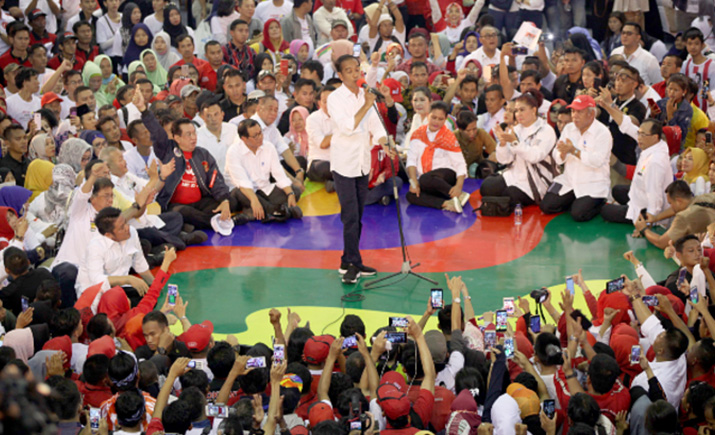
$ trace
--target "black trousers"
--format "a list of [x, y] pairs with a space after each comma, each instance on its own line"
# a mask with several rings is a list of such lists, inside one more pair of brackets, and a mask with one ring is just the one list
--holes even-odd
[[[198, 229], [211, 229], [211, 218], [217, 213], [213, 212], [221, 203], [212, 197], [202, 197], [200, 200], [192, 204], [185, 204], [169, 203], [169, 211], [175, 211], [181, 214], [184, 223], [188, 223]], [[239, 203], [232, 194], [229, 198], [229, 203], [231, 212], [240, 211]]]
[[[305, 157], [301, 156], [295, 156], [296, 159], [300, 167], [305, 171], [307, 170], [307, 160]], [[290, 175], [294, 177], [296, 176], [296, 172], [289, 166], [286, 164], [285, 160], [281, 160], [281, 164], [283, 167]]]
[[150, 227], [139, 229], [137, 231], [140, 238], [148, 241], [154, 247], [167, 243], [171, 244], [179, 251], [186, 249], [186, 245], [179, 235], [182, 230], [184, 221], [182, 215], [178, 212], [174, 211], [170, 211], [160, 214], [159, 216], [165, 224], [161, 229]]
[[358, 266], [363, 265], [359, 248], [362, 226], [362, 217], [367, 198], [369, 177], [368, 175], [357, 177], [346, 177], [341, 175], [336, 172], [332, 172], [335, 186], [341, 208], [341, 221], [343, 224], [343, 230], [344, 250], [341, 259], [341, 263], [352, 264]]
[[456, 183], [457, 178], [456, 174], [452, 169], [440, 168], [426, 173], [419, 177], [420, 195], [419, 197], [413, 193], [408, 192], [406, 198], [411, 204], [429, 207], [438, 209], [442, 209], [443, 203], [451, 198], [449, 192]]
[[605, 204], [601, 210], [601, 215], [603, 219], [609, 222], [620, 223], [632, 223], [632, 220], [626, 218], [628, 207], [629, 198], [628, 195], [630, 187], [629, 185], [618, 185], [613, 187], [612, 192], [612, 196], [619, 204]]
[[73, 307], [77, 299], [75, 285], [78, 272], [78, 268], [71, 263], [65, 262], [53, 267], [52, 269], [52, 273], [59, 283], [61, 291], [61, 307], [64, 308]]
[[[284, 191], [275, 185], [270, 195], [266, 195], [266, 193], [261, 190], [255, 191], [256, 195], [264, 210], [267, 216], [280, 209], [283, 204], [287, 204], [288, 197]], [[237, 188], [231, 192], [232, 196], [236, 198], [242, 209], [251, 209], [251, 204], [250, 199]], [[297, 189], [293, 188], [293, 191], [296, 197], [296, 201], [298, 201], [301, 193]]]
[[505, 197], [509, 197], [511, 206], [519, 204], [523, 206], [532, 205], [536, 202], [523, 191], [517, 187], [513, 186], [507, 186], [503, 176], [498, 174], [496, 175], [492, 175], [486, 178], [481, 185], [480, 192], [482, 197], [488, 196]]
[[318, 182], [324, 182], [328, 180], [333, 180], [333, 176], [330, 167], [330, 162], [325, 160], [313, 160], [307, 172], [307, 178], [313, 181]]
[[585, 196], [577, 199], [572, 189], [572, 191], [562, 196], [552, 192], [547, 192], [540, 204], [541, 210], [547, 214], [554, 214], [570, 210], [570, 214], [575, 221], [580, 222], [589, 221], [599, 214], [601, 208], [605, 200], [602, 198], [593, 198], [589, 196]]

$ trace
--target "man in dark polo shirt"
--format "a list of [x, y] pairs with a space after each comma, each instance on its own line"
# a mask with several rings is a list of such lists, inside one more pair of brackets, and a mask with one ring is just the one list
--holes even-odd
[[231, 68], [225, 72], [222, 86], [225, 97], [220, 103], [221, 108], [224, 113], [224, 122], [228, 122], [235, 117], [243, 113], [245, 102], [245, 77], [242, 72], [234, 68]]
[[[8, 65], [14, 63], [22, 66], [33, 67], [29, 60], [28, 49], [30, 42], [30, 29], [19, 20], [8, 25], [6, 29], [11, 46], [10, 50], [0, 56], [0, 72]], [[3, 76], [2, 83], [5, 86], [6, 82]]]
[[585, 63], [583, 51], [575, 47], [567, 47], [564, 51], [564, 66], [563, 75], [557, 78], [553, 87], [553, 93], [555, 98], [564, 100], [570, 104], [575, 97], [578, 90], [584, 88], [581, 75], [582, 69]]
[[25, 157], [28, 149], [28, 144], [23, 127], [17, 124], [12, 124], [5, 129], [4, 137], [8, 150], [7, 154], [0, 160], [0, 167], [8, 168], [12, 172], [18, 186], [24, 186], [27, 169], [30, 161]]
[[[614, 85], [615, 100], [612, 104], [626, 115], [631, 117], [634, 125], [639, 126], [645, 118], [646, 112], [646, 108], [638, 99], [635, 95], [635, 91], [642, 81], [637, 69], [629, 65], [626, 65], [621, 68], [616, 77]], [[636, 139], [624, 133], [620, 130], [619, 126], [608, 114], [605, 110], [602, 110], [598, 117], [599, 121], [608, 126], [613, 138], [613, 147], [612, 152], [618, 159], [621, 162], [628, 165], [635, 165], [637, 161], [636, 150], [638, 145]]]

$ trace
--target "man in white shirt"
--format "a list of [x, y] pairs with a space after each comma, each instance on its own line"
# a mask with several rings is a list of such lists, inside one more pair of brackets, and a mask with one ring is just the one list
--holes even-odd
[[147, 181], [149, 177], [147, 170], [154, 161], [157, 165], [161, 163], [154, 153], [153, 146], [151, 139], [150, 133], [141, 120], [135, 120], [130, 122], [127, 128], [127, 134], [134, 143], [134, 147], [124, 153], [124, 158], [126, 162], [129, 173]]
[[373, 142], [386, 143], [385, 131], [373, 106], [377, 96], [371, 93], [367, 93], [356, 84], [361, 74], [358, 60], [350, 55], [342, 55], [336, 62], [336, 70], [343, 84], [327, 97], [327, 112], [332, 121], [333, 133], [330, 144], [330, 162], [336, 189], [341, 207], [341, 220], [343, 224], [343, 237], [344, 247], [339, 271], [343, 274], [343, 283], [356, 283], [361, 275], [371, 276], [377, 273], [375, 269], [364, 265], [359, 250], [359, 245], [362, 227], [361, 221], [368, 189], [368, 185], [371, 162], [371, 150]]
[[226, 165], [226, 153], [229, 148], [238, 142], [238, 135], [235, 127], [228, 123], [223, 121], [224, 117], [224, 113], [220, 105], [220, 98], [208, 92], [208, 98], [204, 98], [203, 92], [197, 101], [199, 105], [199, 115], [204, 121], [205, 125], [197, 129], [197, 133], [198, 143], [210, 153], [216, 161], [217, 165], [223, 176], [229, 189], [235, 187], [225, 171]]
[[613, 50], [611, 55], [622, 55], [630, 65], [638, 69], [639, 73], [645, 84], [649, 86], [661, 82], [663, 79], [661, 75], [659, 62], [655, 56], [641, 47], [641, 40], [642, 30], [640, 24], [629, 22], [623, 26], [621, 33], [621, 41], [623, 45]]
[[672, 181], [673, 176], [667, 143], [662, 139], [662, 122], [652, 119], [647, 119], [638, 129], [638, 145], [641, 151], [640, 156], [636, 165], [632, 183], [628, 185], [622, 185], [614, 186], [612, 193], [613, 197], [619, 204], [605, 204], [601, 210], [602, 217], [608, 222], [629, 223], [635, 222], [641, 211], [645, 209], [648, 215], [655, 216], [665, 210], [668, 206], [665, 190]]
[[342, 8], [336, 6], [337, 0], [324, 0], [322, 6], [315, 11], [313, 15], [314, 24], [318, 34], [317, 42], [318, 46], [324, 44], [332, 40], [331, 33], [333, 26], [336, 22], [340, 22], [345, 23], [349, 38], [353, 33], [352, 25], [347, 25], [349, 21], [346, 11]]
[[290, 14], [293, 7], [293, 3], [287, 0], [266, 0], [259, 3], [258, 4], [255, 9], [254, 17], [260, 20], [264, 23], [270, 19], [275, 19], [279, 21], [283, 19], [283, 17]]
[[568, 108], [572, 111], [573, 121], [565, 127], [552, 154], [557, 164], [564, 164], [564, 172], [555, 178], [540, 204], [541, 210], [547, 214], [561, 213], [570, 209], [571, 216], [578, 222], [587, 221], [596, 216], [608, 195], [610, 186], [610, 159], [613, 142], [612, 135], [607, 127], [595, 119], [596, 113], [596, 104], [592, 97], [587, 95], [579, 95]]
[[[86, 248], [86, 253], [81, 263], [77, 279], [76, 287], [78, 296], [87, 288], [101, 282], [106, 289], [121, 285], [134, 306], [137, 305], [153, 281], [153, 276], [145, 259], [137, 231], [130, 226], [120, 210], [112, 207], [107, 207], [99, 211], [95, 217], [95, 225], [99, 234], [94, 236]], [[129, 275], [130, 268], [140, 275], [144, 285], [135, 276]], [[138, 288], [133, 288], [136, 283], [140, 284]]]
[[[98, 160], [88, 163], [85, 170], [88, 174], [84, 183], [80, 188], [75, 190], [68, 209], [68, 225], [65, 236], [52, 266], [53, 275], [58, 279], [62, 291], [63, 301], [76, 300], [77, 296], [75, 284], [79, 267], [82, 263], [90, 241], [96, 234], [97, 230], [94, 220], [97, 213], [104, 208], [111, 207], [114, 198], [113, 189], [115, 185], [107, 178], [109, 171], [105, 163]], [[133, 206], [123, 212], [124, 218], [129, 220], [144, 213], [150, 190], [146, 189], [135, 197], [136, 201]], [[149, 286], [142, 280], [137, 278], [127, 280], [131, 286], [140, 291], [145, 292]]]
[[327, 111], [327, 102], [329, 95], [336, 89], [331, 86], [326, 86], [320, 91], [319, 109], [308, 116], [306, 123], [306, 130], [308, 134], [308, 166], [307, 176], [310, 180], [318, 182], [325, 182], [325, 190], [330, 193], [335, 192], [335, 185], [330, 167], [330, 145], [332, 137], [332, 123], [329, 115]]
[[500, 63], [501, 52], [498, 46], [500, 33], [495, 27], [489, 26], [485, 26], [480, 29], [480, 41], [482, 42], [482, 46], [475, 51], [464, 58], [462, 65], [466, 65], [469, 60], [475, 59], [481, 64], [483, 72], [488, 69], [490, 72], [492, 67]]
[[[296, 192], [281, 165], [275, 147], [271, 146], [265, 142], [262, 128], [256, 120], [252, 119], [242, 120], [237, 129], [240, 141], [229, 149], [226, 156], [226, 171], [228, 176], [237, 187], [233, 194], [245, 210], [250, 209], [251, 218], [265, 222], [278, 221], [283, 221], [289, 218], [302, 218], [302, 211], [297, 205]], [[276, 182], [271, 182], [272, 177]], [[243, 212], [248, 215], [249, 211]]]
[[462, 207], [469, 198], [469, 194], [462, 191], [464, 180], [467, 175], [467, 167], [457, 139], [445, 124], [449, 111], [449, 106], [443, 102], [434, 102], [431, 107], [428, 124], [420, 127], [413, 133], [407, 158], [406, 167], [410, 184], [410, 188], [406, 198], [412, 204], [455, 212], [462, 213]]
[[487, 112], [478, 116], [477, 127], [491, 133], [493, 128], [504, 121], [504, 108], [505, 100], [503, 90], [501, 85], [490, 85], [485, 90], [485, 101]]
[[18, 92], [7, 99], [7, 114], [11, 117], [26, 129], [35, 112], [41, 110], [41, 99], [36, 95], [39, 91], [38, 73], [33, 68], [22, 67], [15, 78], [16, 84], [19, 89]]

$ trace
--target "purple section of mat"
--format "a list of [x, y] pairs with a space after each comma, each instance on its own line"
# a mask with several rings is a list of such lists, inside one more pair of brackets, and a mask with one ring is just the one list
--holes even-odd
[[[265, 247], [310, 250], [342, 250], [342, 225], [339, 214], [323, 216], [307, 216], [300, 220], [292, 219], [284, 223], [263, 224], [254, 222], [235, 228], [231, 236], [219, 238], [212, 237], [203, 245], [222, 246], [242, 246]], [[468, 203], [461, 215], [440, 210], [410, 205], [404, 197], [409, 188], [405, 185], [400, 194], [400, 201], [406, 245], [419, 244], [443, 239], [462, 232], [471, 226], [477, 217]], [[400, 247], [396, 208], [393, 201], [388, 207], [377, 204], [366, 206], [362, 220], [363, 226], [360, 248], [366, 250]], [[482, 180], [466, 179], [463, 190], [471, 193], [478, 189]]]

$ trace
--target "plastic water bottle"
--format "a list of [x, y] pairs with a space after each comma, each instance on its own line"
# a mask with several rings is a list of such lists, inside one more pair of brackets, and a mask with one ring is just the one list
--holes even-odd
[[523, 214], [522, 207], [520, 203], [516, 205], [514, 213], [514, 221], [515, 225], [519, 226], [522, 224]]

